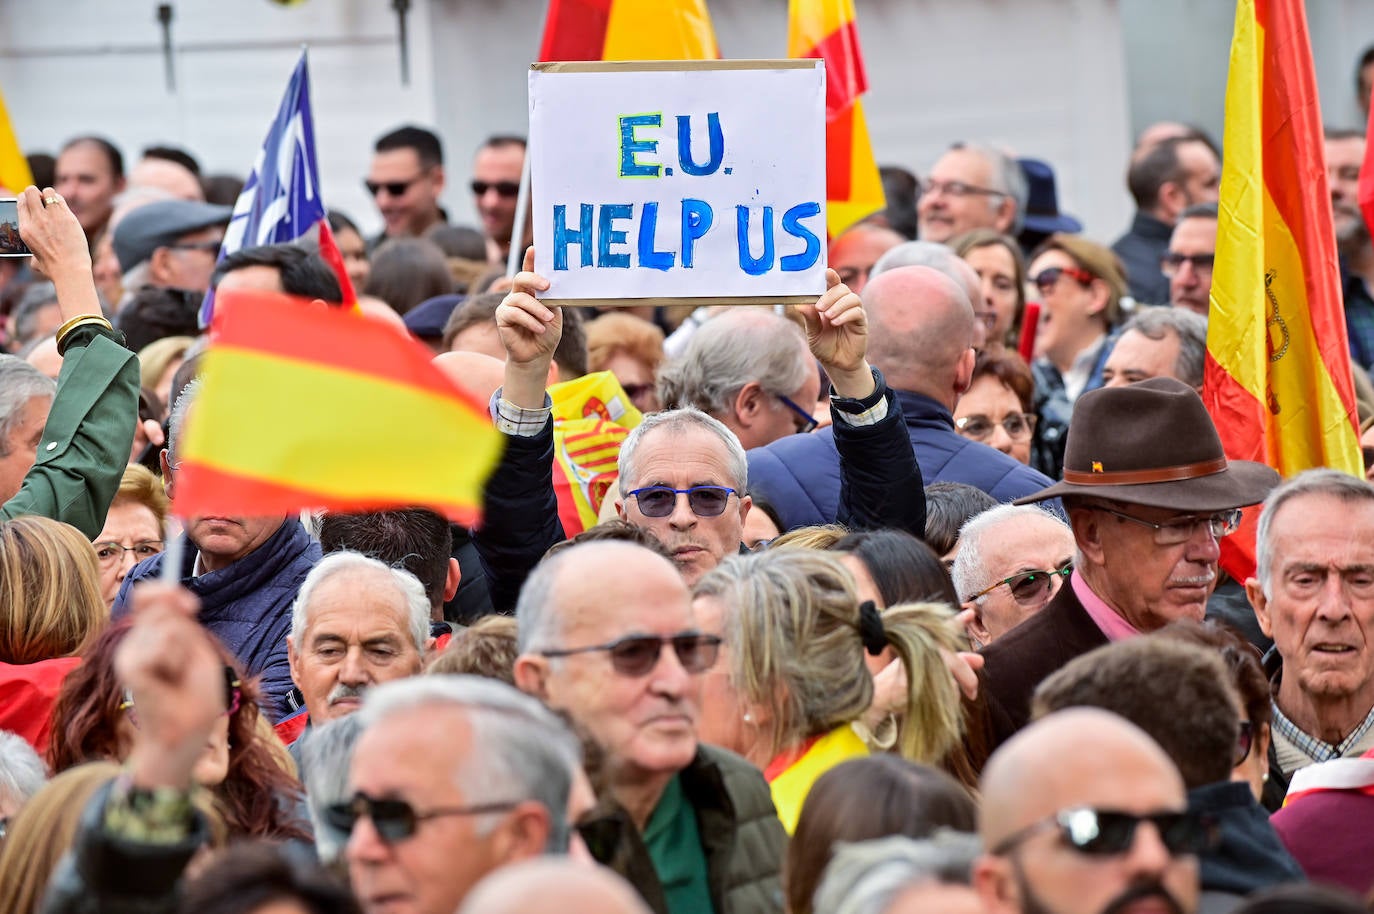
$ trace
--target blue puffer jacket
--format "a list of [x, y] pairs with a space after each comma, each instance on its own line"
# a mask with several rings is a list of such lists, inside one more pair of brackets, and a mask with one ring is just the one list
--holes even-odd
[[[200, 622], [236, 656], [250, 677], [260, 677], [264, 711], [274, 724], [294, 712], [284, 699], [293, 686], [287, 658], [286, 641], [291, 626], [291, 607], [302, 581], [321, 556], [321, 549], [295, 517], [290, 517], [263, 545], [225, 569], [192, 577], [196, 552], [193, 548], [186, 549], [181, 583], [200, 597]], [[116, 619], [127, 613], [128, 590], [137, 581], [159, 577], [163, 555], [157, 555], [135, 566], [128, 574], [115, 601], [113, 615]]]
[[[910, 392], [895, 390], [925, 485], [943, 481], [965, 483], [983, 490], [1001, 502], [1008, 502], [1048, 487], [1052, 482], [1044, 475], [985, 445], [963, 438], [954, 430], [952, 414], [932, 398]], [[750, 494], [776, 511], [785, 530], [806, 525], [830, 523], [836, 519], [840, 489], [838, 455], [831, 427], [806, 435], [792, 435], [748, 452], [748, 477]]]

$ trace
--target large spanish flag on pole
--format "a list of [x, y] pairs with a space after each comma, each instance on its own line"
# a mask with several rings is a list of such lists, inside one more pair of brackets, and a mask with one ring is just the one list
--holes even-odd
[[363, 315], [269, 293], [226, 291], [216, 312], [202, 374], [203, 387], [187, 417], [175, 490], [174, 511], [179, 515], [278, 515], [306, 508], [361, 511], [410, 506], [429, 507], [469, 527], [480, 519], [483, 486], [500, 455], [501, 439], [484, 408], [454, 386], [431, 362], [431, 353], [395, 326]]
[[789, 56], [796, 58], [820, 58], [825, 61], [827, 90], [827, 228], [832, 239], [855, 223], [883, 209], [886, 205], [879, 172], [874, 157], [860, 97], [867, 89], [867, 79], [860, 48], [853, 0], [789, 0]]
[[[1286, 476], [1320, 465], [1362, 475], [1354, 395], [1326, 170], [1320, 108], [1302, 0], [1238, 0], [1225, 107], [1224, 148], [1217, 241], [1208, 335], [1208, 354], [1203, 395], [1230, 458], [1265, 462]], [[1254, 536], [1241, 534], [1223, 540], [1222, 565], [1239, 580], [1253, 574]]]
[[13, 131], [3, 97], [0, 95], [0, 186], [11, 196], [16, 196], [29, 185], [33, 184], [32, 174]]
[[539, 58], [543, 61], [580, 60], [674, 60], [717, 59], [719, 53], [705, 0], [550, 0]]

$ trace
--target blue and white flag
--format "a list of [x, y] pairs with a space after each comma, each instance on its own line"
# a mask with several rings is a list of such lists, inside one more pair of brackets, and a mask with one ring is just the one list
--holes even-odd
[[[269, 130], [236, 203], [219, 255], [219, 261], [242, 248], [295, 241], [325, 219], [326, 213], [321, 197], [310, 100], [307, 58], [303, 50]], [[200, 316], [200, 327], [207, 328], [213, 315], [214, 295], [211, 289], [205, 297]]]

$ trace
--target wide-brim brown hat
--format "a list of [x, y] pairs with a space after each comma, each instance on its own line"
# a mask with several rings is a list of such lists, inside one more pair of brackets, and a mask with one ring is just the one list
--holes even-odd
[[1173, 378], [1160, 377], [1118, 388], [1104, 388], [1086, 393], [1076, 402], [1067, 437], [1063, 480], [1035, 494], [1015, 501], [1019, 505], [1065, 496], [1093, 496], [1124, 503], [1202, 513], [1207, 513], [1259, 503], [1281, 481], [1278, 472], [1259, 462], [1227, 460], [1214, 425], [1199, 395], [1189, 386]]

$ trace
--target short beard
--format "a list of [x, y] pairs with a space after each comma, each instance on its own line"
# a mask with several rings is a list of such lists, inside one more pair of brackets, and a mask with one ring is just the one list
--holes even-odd
[[[1168, 908], [1172, 914], [1184, 914], [1183, 905], [1156, 879], [1142, 879], [1132, 884], [1123, 892], [1108, 903], [1098, 914], [1118, 914], [1132, 904], [1146, 898], [1159, 898]], [[1011, 861], [1021, 900], [1021, 914], [1058, 914], [1033, 893], [1020, 862], [1013, 857]]]

